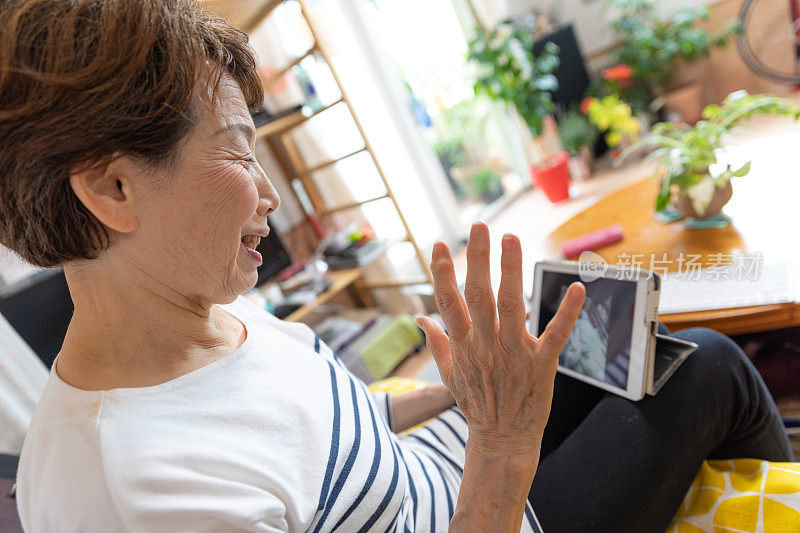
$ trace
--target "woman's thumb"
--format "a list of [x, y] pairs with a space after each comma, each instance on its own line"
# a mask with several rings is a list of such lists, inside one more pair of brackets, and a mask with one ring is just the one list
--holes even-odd
[[452, 363], [449, 338], [440, 326], [433, 320], [425, 316], [421, 316], [416, 319], [416, 324], [423, 330], [426, 340], [426, 344], [434, 359], [441, 375], [445, 380], [445, 376], [449, 377], [450, 369]]

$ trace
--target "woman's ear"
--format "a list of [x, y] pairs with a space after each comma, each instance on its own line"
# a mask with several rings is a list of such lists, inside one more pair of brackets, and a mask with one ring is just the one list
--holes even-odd
[[134, 191], [132, 177], [142, 173], [141, 165], [128, 157], [115, 155], [109, 163], [75, 171], [70, 174], [69, 181], [74, 193], [89, 211], [103, 224], [109, 229], [124, 233], [133, 232], [138, 226], [138, 219], [136, 215]]

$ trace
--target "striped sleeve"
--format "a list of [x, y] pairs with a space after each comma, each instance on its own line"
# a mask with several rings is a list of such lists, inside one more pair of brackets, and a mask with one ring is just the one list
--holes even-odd
[[[317, 336], [315, 334], [313, 340], [315, 352], [325, 356], [335, 364], [336, 364], [348, 374], [350, 378], [358, 383], [364, 383], [359, 377], [353, 374], [327, 344], [326, 344]], [[372, 395], [380, 415], [386, 423], [391, 431], [393, 429], [393, 420], [391, 402], [391, 394], [385, 392], [375, 391]]]
[[[364, 383], [358, 376], [354, 375], [328, 345], [317, 336], [313, 334], [313, 347], [315, 352], [328, 358], [332, 363], [336, 364], [349, 375], [350, 379], [362, 384]], [[391, 394], [385, 392], [375, 391], [372, 395], [380, 415], [386, 423], [391, 431], [393, 429], [393, 420], [391, 404]]]
[[372, 393], [374, 399], [379, 412], [382, 417], [386, 422], [389, 428], [393, 430], [394, 426], [391, 404], [391, 394], [383, 392], [377, 391]]

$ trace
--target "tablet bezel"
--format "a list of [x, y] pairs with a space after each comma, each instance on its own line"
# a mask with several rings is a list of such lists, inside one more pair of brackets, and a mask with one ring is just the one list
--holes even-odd
[[[565, 374], [632, 400], [639, 400], [644, 397], [646, 380], [645, 375], [648, 369], [647, 359], [648, 355], [648, 341], [650, 334], [650, 328], [646, 321], [648, 292], [648, 272], [637, 268], [609, 266], [601, 272], [593, 272], [592, 278], [617, 279], [618, 273], [624, 270], [624, 281], [636, 284], [635, 303], [631, 341], [631, 354], [629, 363], [627, 387], [623, 389], [585, 375], [568, 368], [558, 365], [558, 371]], [[542, 290], [542, 271], [573, 274], [580, 280], [580, 263], [569, 261], [541, 261], [536, 263], [534, 270], [534, 278], [530, 317], [528, 327], [532, 334], [538, 337], [540, 333], [538, 329]], [[584, 285], [592, 282], [585, 280]]]

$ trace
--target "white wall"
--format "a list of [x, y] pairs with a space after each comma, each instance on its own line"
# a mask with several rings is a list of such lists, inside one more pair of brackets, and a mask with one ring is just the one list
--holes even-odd
[[24, 437], [33, 413], [41, 395], [48, 377], [48, 371], [36, 355], [4, 318], [0, 314], [0, 453], [18, 455], [21, 451]]
[[[526, 13], [536, 9], [554, 13], [563, 23], [571, 23], [575, 26], [578, 40], [583, 54], [587, 55], [612, 45], [615, 41], [614, 35], [606, 23], [609, 17], [607, 0], [499, 0], [505, 4], [508, 15], [514, 15]], [[698, 6], [710, 3], [709, 0], [658, 0], [657, 5], [658, 11], [665, 15], [679, 8], [687, 6]]]

